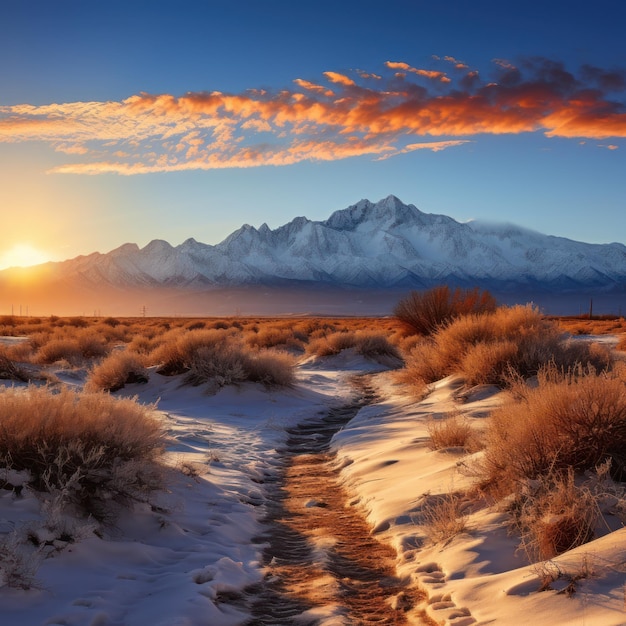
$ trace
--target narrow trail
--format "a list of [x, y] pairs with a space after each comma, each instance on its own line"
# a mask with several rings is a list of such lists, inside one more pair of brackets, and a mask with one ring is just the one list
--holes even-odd
[[407, 618], [407, 613], [424, 597], [419, 591], [395, 576], [395, 550], [371, 536], [370, 529], [358, 507], [348, 504], [349, 497], [339, 483], [329, 446], [332, 436], [356, 415], [360, 408], [373, 402], [376, 397], [360, 377], [355, 383], [362, 395], [350, 404], [330, 410], [324, 415], [288, 430], [289, 436], [284, 449], [284, 466], [278, 476], [269, 480], [267, 514], [264, 520], [265, 531], [255, 540], [267, 545], [263, 553], [266, 574], [262, 583], [247, 588], [242, 596], [221, 599], [244, 607], [253, 617], [244, 626], [314, 625], [323, 623], [323, 616], [334, 615], [333, 624], [343, 623], [353, 626], [416, 624]]

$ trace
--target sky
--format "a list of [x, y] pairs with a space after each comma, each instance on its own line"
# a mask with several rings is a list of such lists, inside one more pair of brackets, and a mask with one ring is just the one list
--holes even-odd
[[371, 1], [197, 0], [159, 1], [10, 0], [2, 4], [0, 59], [0, 268], [109, 251], [129, 241], [144, 246], [155, 238], [177, 245], [189, 237], [214, 245], [245, 223], [277, 227], [302, 214], [317, 221], [366, 197], [374, 202], [392, 194], [428, 213], [442, 213], [461, 221], [510, 222], [548, 234], [594, 243], [626, 242], [626, 43], [623, 36], [626, 6], [621, 0], [504, 2], [488, 0], [431, 2], [401, 0]]

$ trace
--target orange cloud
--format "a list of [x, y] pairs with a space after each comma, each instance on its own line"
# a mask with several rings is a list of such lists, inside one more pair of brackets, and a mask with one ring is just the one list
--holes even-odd
[[[544, 59], [535, 59], [515, 65], [498, 60], [488, 81], [475, 70], [464, 69], [447, 76], [443, 71], [418, 69], [406, 63], [388, 61], [381, 75], [355, 71], [356, 80], [333, 71], [323, 74], [334, 85], [333, 89], [301, 78], [294, 81], [296, 87], [275, 92], [252, 89], [233, 94], [212, 91], [180, 95], [139, 93], [119, 102], [72, 102], [60, 104], [0, 106], [0, 142], [10, 143], [34, 141], [47, 142], [53, 149], [77, 160], [51, 170], [56, 173], [97, 173], [112, 172], [127, 175], [161, 171], [285, 165], [307, 160], [333, 160], [368, 155], [378, 159], [423, 149], [437, 151], [461, 145], [480, 134], [542, 133], [548, 137], [605, 140], [626, 137], [626, 72], [584, 66], [576, 75], [558, 63]], [[440, 62], [460, 64], [450, 57]], [[441, 141], [422, 141], [430, 136]]]
[[447, 83], [451, 82], [444, 72], [431, 70], [426, 70], [412, 67], [406, 63], [402, 62], [393, 62], [387, 61], [385, 64], [388, 68], [393, 69], [400, 70], [413, 73], [417, 75]]
[[346, 86], [354, 86], [355, 82], [351, 79], [345, 75], [330, 71], [324, 72], [324, 74], [331, 82]]
[[329, 97], [334, 95], [334, 92], [326, 87], [301, 79], [295, 79], [294, 83], [306, 90], [321, 94]]
[[468, 69], [468, 65], [467, 65], [463, 62], [458, 60], [454, 57], [450, 56], [444, 56], [444, 60], [454, 65], [456, 69]]

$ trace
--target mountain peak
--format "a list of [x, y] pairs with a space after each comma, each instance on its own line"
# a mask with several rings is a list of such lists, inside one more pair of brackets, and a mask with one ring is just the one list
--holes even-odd
[[148, 254], [156, 254], [164, 252], [169, 252], [173, 250], [173, 248], [166, 240], [156, 239], [149, 242], [141, 251], [142, 252]]
[[406, 205], [394, 195], [390, 195], [374, 204], [366, 199], [362, 199], [356, 204], [345, 209], [334, 212], [324, 223], [328, 227], [339, 230], [353, 230], [363, 223], [371, 221], [379, 222], [384, 221], [392, 225], [408, 221], [414, 221], [424, 215], [413, 205]]

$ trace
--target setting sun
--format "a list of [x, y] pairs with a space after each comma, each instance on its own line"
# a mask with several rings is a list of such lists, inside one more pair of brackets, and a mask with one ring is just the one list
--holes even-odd
[[0, 269], [4, 269], [10, 267], [25, 267], [47, 262], [49, 259], [45, 253], [35, 248], [29, 244], [20, 243], [15, 245], [11, 248], [0, 253]]

